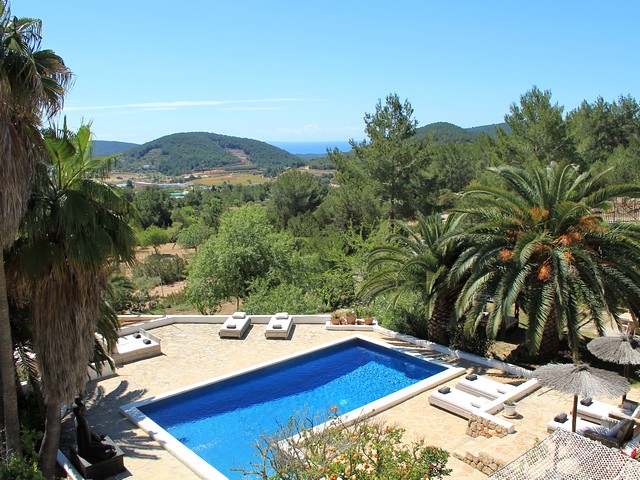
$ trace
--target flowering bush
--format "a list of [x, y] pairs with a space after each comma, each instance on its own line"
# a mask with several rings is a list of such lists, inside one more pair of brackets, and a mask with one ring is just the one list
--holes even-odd
[[441, 479], [452, 472], [446, 466], [449, 453], [439, 448], [425, 445], [423, 439], [406, 445], [402, 441], [404, 429], [377, 421], [363, 420], [347, 426], [340, 420], [335, 407], [328, 416], [329, 424], [327, 428], [320, 429], [314, 428], [319, 422], [300, 416], [292, 417], [274, 436], [263, 435], [256, 445], [260, 462], [252, 463], [253, 471], [241, 470], [246, 474], [256, 475], [265, 480], [396, 480]]

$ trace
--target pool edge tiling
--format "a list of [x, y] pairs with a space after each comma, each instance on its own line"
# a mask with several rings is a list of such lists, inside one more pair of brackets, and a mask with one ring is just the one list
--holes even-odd
[[398, 348], [386, 342], [360, 335], [353, 335], [320, 346], [302, 351], [227, 374], [219, 376], [185, 387], [120, 407], [120, 412], [126, 417], [199, 476], [206, 479], [223, 480], [229, 478], [198, 455], [161, 427], [141, 410], [144, 406], [226, 381], [257, 371], [282, 364], [344, 343], [358, 341], [384, 348], [411, 357], [417, 358], [425, 362], [442, 366], [444, 370], [414, 384], [366, 404], [342, 415], [343, 421], [349, 422], [366, 415], [375, 414], [392, 407], [416, 395], [461, 375], [465, 370], [436, 360], [423, 358], [420, 354], [413, 352], [408, 352], [406, 348]]

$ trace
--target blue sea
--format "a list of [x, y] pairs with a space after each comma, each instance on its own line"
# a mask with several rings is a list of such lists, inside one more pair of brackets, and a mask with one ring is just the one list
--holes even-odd
[[266, 142], [272, 145], [282, 149], [288, 152], [296, 155], [309, 154], [325, 154], [328, 149], [332, 150], [337, 147], [342, 152], [346, 152], [352, 149], [351, 148], [348, 141], [327, 141], [323, 142]]

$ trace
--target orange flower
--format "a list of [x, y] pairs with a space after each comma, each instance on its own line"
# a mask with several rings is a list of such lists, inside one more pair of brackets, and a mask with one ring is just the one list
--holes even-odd
[[571, 232], [573, 233], [568, 233], [559, 237], [557, 240], [558, 243], [564, 246], [569, 246], [577, 243], [583, 240], [584, 236], [578, 232]]
[[514, 254], [513, 250], [508, 249], [504, 249], [499, 252], [498, 257], [498, 258], [501, 262], [506, 263], [510, 261], [514, 258]]
[[543, 264], [540, 268], [538, 274], [538, 280], [542, 281], [546, 281], [549, 279], [551, 272], [551, 267], [547, 264]]

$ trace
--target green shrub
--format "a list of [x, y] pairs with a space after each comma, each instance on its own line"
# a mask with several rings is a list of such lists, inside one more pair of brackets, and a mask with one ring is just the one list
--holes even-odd
[[42, 437], [42, 432], [34, 430], [29, 430], [23, 429], [21, 433], [21, 437], [24, 453], [23, 457], [14, 456], [5, 464], [0, 461], [0, 480], [45, 480], [45, 478], [38, 468], [36, 450], [36, 446]]
[[407, 295], [400, 299], [396, 305], [390, 305], [386, 299], [381, 299], [375, 302], [372, 306], [374, 315], [379, 322], [387, 328], [402, 333], [414, 336], [423, 339], [428, 339], [427, 331], [428, 323], [426, 307], [417, 294], [415, 295]]
[[250, 294], [243, 303], [243, 310], [255, 314], [265, 314], [285, 311], [291, 314], [309, 314], [320, 313], [323, 309], [321, 299], [313, 292], [306, 292], [298, 286], [287, 283], [281, 284], [275, 287], [271, 287], [268, 281], [255, 281], [252, 285]]
[[279, 479], [284, 480], [356, 479], [361, 480], [438, 479], [450, 475], [451, 470], [446, 468], [449, 453], [439, 448], [425, 445], [424, 439], [407, 444], [402, 442], [404, 429], [369, 420], [360, 420], [348, 426], [340, 421], [335, 406], [329, 416], [330, 421], [327, 428], [313, 429], [321, 421], [312, 421], [305, 415], [293, 417], [272, 436], [263, 435], [256, 445], [258, 461], [251, 464], [253, 471], [241, 470], [246, 474], [256, 475], [263, 480]]
[[465, 335], [463, 324], [458, 324], [454, 330], [451, 338], [449, 347], [454, 350], [460, 350], [475, 354], [486, 358], [495, 341], [487, 337], [486, 331], [482, 328], [478, 328], [472, 336]]

